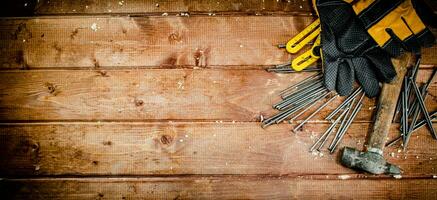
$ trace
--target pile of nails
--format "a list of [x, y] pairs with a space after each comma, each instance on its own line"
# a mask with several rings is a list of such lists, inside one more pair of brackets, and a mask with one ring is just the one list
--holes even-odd
[[425, 101], [428, 95], [428, 89], [434, 78], [437, 72], [437, 68], [434, 68], [433, 72], [430, 78], [419, 88], [416, 80], [418, 73], [421, 58], [419, 56], [415, 65], [408, 73], [405, 77], [397, 105], [396, 110], [393, 121], [398, 121], [401, 123], [400, 130], [400, 136], [391, 141], [386, 144], [386, 146], [390, 146], [402, 140], [402, 146], [406, 149], [412, 134], [421, 127], [426, 125], [430, 131], [433, 138], [437, 139], [436, 133], [432, 125], [432, 120], [435, 120], [437, 117], [437, 112], [433, 112], [429, 113], [427, 108], [425, 104]]
[[[280, 92], [280, 95], [282, 99], [279, 103], [274, 104], [272, 107], [280, 111], [269, 118], [262, 121], [262, 127], [265, 128], [270, 125], [280, 123], [288, 119], [290, 123], [291, 123], [321, 101], [326, 100], [323, 104], [314, 111], [307, 117], [294, 127], [293, 132], [296, 132], [302, 128], [307, 122], [338, 97], [338, 94], [328, 91], [325, 87], [323, 81], [323, 74], [320, 72], [307, 78], [295, 85], [293, 85]], [[326, 120], [330, 121], [331, 125], [329, 127], [311, 147], [310, 151], [316, 150], [320, 151], [332, 134], [337, 130], [328, 150], [333, 153], [345, 134], [360, 110], [362, 106], [362, 102], [364, 98], [364, 94], [362, 88], [358, 88], [349, 96], [334, 110], [326, 117]]]

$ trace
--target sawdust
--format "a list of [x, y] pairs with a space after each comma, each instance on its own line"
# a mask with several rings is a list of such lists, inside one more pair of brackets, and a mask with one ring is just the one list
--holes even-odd
[[402, 175], [394, 175], [393, 177], [396, 179], [401, 179], [402, 177]]
[[96, 23], [94, 23], [89, 27], [95, 32], [97, 32], [98, 28], [99, 28]]
[[349, 179], [352, 177], [349, 175], [340, 175], [339, 174], [338, 179], [345, 180]]

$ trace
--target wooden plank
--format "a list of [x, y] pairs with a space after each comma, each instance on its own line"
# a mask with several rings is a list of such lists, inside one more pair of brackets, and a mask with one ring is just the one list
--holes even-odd
[[[217, 123], [165, 122], [147, 123], [105, 123], [82, 123], [2, 124], [0, 128], [0, 160], [4, 161], [0, 167], [0, 175], [5, 176], [55, 175], [175, 175], [194, 174], [243, 174], [290, 175], [352, 174], [356, 172], [342, 166], [337, 162], [338, 152], [332, 155], [324, 148], [321, 153], [309, 153], [308, 150], [321, 133], [327, 128], [328, 124], [313, 123], [306, 125], [304, 131], [294, 134], [289, 130], [293, 127], [286, 124], [276, 125], [263, 130], [258, 123], [235, 123], [229, 122]], [[404, 152], [398, 145], [385, 149], [385, 157], [391, 162], [400, 166], [404, 171], [404, 176], [428, 176], [437, 174], [437, 146], [425, 127], [412, 137], [408, 150]], [[345, 145], [362, 149], [366, 134], [370, 131], [371, 123], [357, 123], [352, 125], [339, 148]], [[392, 126], [392, 137], [399, 133], [396, 126]]]
[[285, 42], [302, 29], [311, 21], [311, 17], [173, 17], [87, 17], [8, 19], [2, 20], [0, 30], [0, 46], [3, 50], [3, 56], [0, 60], [3, 68], [12, 68], [23, 67], [31, 69], [45, 67], [76, 67], [165, 66], [169, 67], [180, 66], [191, 66], [204, 67], [214, 65], [266, 65], [284, 63], [292, 57], [282, 49], [278, 49], [275, 45]]
[[166, 178], [83, 178], [41, 179], [9, 180], [4, 181], [3, 187], [6, 196], [12, 199], [326, 199], [437, 199], [437, 179], [414, 179], [396, 180], [392, 179], [372, 180], [312, 180], [283, 177], [182, 177], [178, 178], [168, 177]]
[[[292, 74], [291, 75], [270, 73], [263, 70], [203, 70], [181, 69], [166, 70], [160, 69], [133, 69], [131, 70], [30, 70], [17, 70], [0, 73], [0, 121], [70, 121], [75, 120], [84, 121], [148, 121], [165, 120], [214, 121], [218, 120], [229, 121], [259, 121], [260, 115], [269, 116], [276, 112], [270, 107], [279, 100], [278, 93], [283, 89], [313, 74], [312, 73]], [[366, 99], [364, 108], [359, 114], [357, 121], [369, 121], [375, 107], [375, 101]], [[436, 80], [429, 89], [431, 97], [427, 101], [429, 111], [437, 110], [436, 88]], [[314, 120], [322, 119], [339, 104], [340, 99], [323, 110]], [[421, 70], [419, 77], [420, 82], [425, 82], [432, 70]]]
[[[243, 17], [221, 16], [183, 17], [168, 16], [164, 17], [116, 17], [106, 16], [84, 17], [72, 17], [9, 18], [0, 19], [0, 51], [2, 55], [0, 62], [1, 69], [36, 69], [40, 68], [81, 67], [93, 68], [106, 67], [200, 67], [229, 66], [243, 66], [239, 69], [267, 66], [284, 63], [296, 57], [275, 46], [286, 42], [304, 28], [312, 21], [312, 17], [306, 16], [247, 16]], [[437, 64], [437, 47], [425, 49], [422, 64]]]
[[73, 1], [51, 0], [5, 0], [1, 9], [1, 16], [21, 16], [44, 15], [63, 15], [118, 14], [131, 14], [162, 15], [162, 13], [174, 13], [189, 12], [191, 15], [196, 14], [236, 14], [240, 15], [255, 14], [298, 14], [309, 15], [311, 11], [310, 1], [302, 0], [304, 1], [267, 0], [263, 1], [253, 0], [225, 0], [213, 2], [206, 0], [187, 1], [181, 0], [167, 0], [163, 1], [141, 0], [120, 0], [116, 1], [110, 0], [89, 0]]
[[51, 0], [42, 0], [35, 13], [41, 15], [66, 14], [93, 14], [134, 13], [139, 14], [156, 13], [160, 14], [165, 12], [169, 13], [182, 12], [189, 12], [190, 14], [205, 13], [216, 13], [220, 14], [232, 12], [233, 13], [244, 14], [242, 13], [253, 14], [258, 13], [258, 14], [274, 12], [284, 13], [285, 12], [296, 14], [309, 14], [311, 11], [310, 1], [302, 0], [304, 1], [267, 0], [263, 1], [253, 0], [229, 0], [213, 2], [206, 0], [187, 1], [181, 0], [151, 1], [153, 0], [123, 0], [116, 1], [102, 0], [73, 1]]

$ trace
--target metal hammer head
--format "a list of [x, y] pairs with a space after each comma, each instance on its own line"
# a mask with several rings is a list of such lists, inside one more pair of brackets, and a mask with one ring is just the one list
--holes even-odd
[[363, 152], [349, 147], [345, 147], [343, 151], [341, 159], [341, 163], [347, 167], [368, 172], [374, 174], [384, 174], [395, 175], [401, 173], [400, 168], [395, 165], [391, 164], [386, 161], [382, 155], [382, 151], [375, 149], [370, 149], [367, 151]]

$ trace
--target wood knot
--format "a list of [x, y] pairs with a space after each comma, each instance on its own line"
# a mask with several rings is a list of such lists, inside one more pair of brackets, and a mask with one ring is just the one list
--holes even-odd
[[112, 145], [112, 142], [110, 141], [105, 141], [104, 140], [103, 145], [107, 145], [108, 146]]
[[100, 65], [99, 61], [95, 58], [93, 58], [92, 63], [93, 61], [94, 68], [99, 68], [100, 66]]
[[107, 71], [100, 70], [96, 72], [98, 73], [98, 74], [103, 77], [109, 77], [109, 74], [108, 76]]
[[75, 30], [71, 32], [70, 37], [72, 40], [74, 39], [79, 32], [79, 28], [76, 28]]
[[57, 87], [52, 83], [47, 82], [46, 81], [45, 86], [48, 90], [50, 94], [52, 94], [56, 96], [59, 92], [57, 89]]
[[182, 36], [180, 34], [176, 33], [171, 33], [168, 38], [168, 39], [170, 43], [175, 42], [181, 42], [182, 40]]
[[162, 144], [166, 145], [170, 144], [173, 140], [173, 138], [169, 135], [162, 135], [160, 140]]
[[144, 105], [144, 104], [143, 100], [137, 99], [136, 98], [134, 102], [135, 104], [135, 105], [139, 107], [140, 106]]
[[204, 49], [196, 49], [196, 50], [193, 55], [195, 63], [195, 66], [200, 67], [206, 67], [208, 64], [208, 58], [210, 53], [210, 49], [208, 48]]

